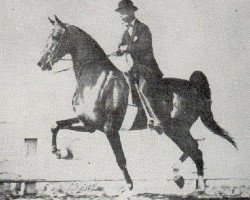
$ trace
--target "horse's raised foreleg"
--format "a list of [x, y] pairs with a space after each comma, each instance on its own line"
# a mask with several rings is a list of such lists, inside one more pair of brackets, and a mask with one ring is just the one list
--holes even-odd
[[54, 124], [51, 128], [52, 134], [52, 153], [56, 153], [58, 149], [57, 148], [57, 135], [59, 130], [62, 129], [67, 126], [72, 126], [72, 124], [78, 123], [81, 121], [77, 118], [72, 118], [64, 120], [56, 121], [55, 126]]
[[[52, 135], [52, 153], [56, 154], [60, 151], [57, 148], [57, 135], [59, 131], [59, 130], [64, 129], [77, 131], [82, 132], [92, 132], [96, 131], [90, 126], [84, 125], [85, 126], [78, 125], [80, 126], [74, 126], [74, 124], [76, 124], [80, 122], [79, 118], [71, 118], [69, 119], [57, 121], [55, 125], [51, 127]], [[58, 157], [60, 157], [59, 155]]]

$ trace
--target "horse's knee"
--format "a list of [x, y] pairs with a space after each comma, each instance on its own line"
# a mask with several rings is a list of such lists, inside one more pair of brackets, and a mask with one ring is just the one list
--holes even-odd
[[114, 125], [111, 123], [107, 122], [104, 126], [103, 128], [103, 132], [106, 133], [106, 134], [109, 139], [110, 136], [111, 138], [114, 133], [115, 135], [115, 132]]
[[55, 122], [56, 123], [52, 124], [51, 129], [53, 135], [57, 134], [57, 133], [59, 130], [59, 125]]

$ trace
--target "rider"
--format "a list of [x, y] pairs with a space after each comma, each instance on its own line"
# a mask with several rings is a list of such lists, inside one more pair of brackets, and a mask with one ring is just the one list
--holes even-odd
[[158, 130], [162, 131], [161, 120], [162, 116], [160, 107], [162, 98], [156, 95], [161, 92], [159, 92], [159, 88], [156, 87], [160, 82], [162, 78], [163, 74], [159, 68], [154, 56], [153, 52], [152, 41], [152, 36], [148, 26], [141, 22], [135, 17], [135, 12], [139, 9], [129, 0], [123, 0], [119, 2], [118, 7], [115, 11], [119, 13], [123, 22], [126, 24], [126, 29], [123, 35], [122, 40], [118, 47], [118, 51], [115, 53], [119, 56], [126, 55], [130, 54], [133, 61], [133, 65], [129, 72], [129, 74], [133, 77], [132, 82], [137, 84], [143, 105], [149, 111], [150, 115], [150, 119], [148, 119], [148, 123], [149, 127]]

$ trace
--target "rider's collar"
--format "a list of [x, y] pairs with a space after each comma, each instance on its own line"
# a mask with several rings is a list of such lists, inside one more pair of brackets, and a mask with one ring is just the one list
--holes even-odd
[[129, 23], [130, 26], [134, 26], [136, 19], [135, 17], [131, 23]]
[[135, 17], [131, 22], [126, 24], [126, 27], [133, 27], [135, 23], [136, 19]]

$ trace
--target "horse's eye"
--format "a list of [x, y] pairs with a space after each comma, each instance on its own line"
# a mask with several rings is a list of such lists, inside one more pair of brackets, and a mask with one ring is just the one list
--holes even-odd
[[60, 37], [57, 35], [56, 36], [52, 36], [52, 39], [55, 40], [59, 40]]

